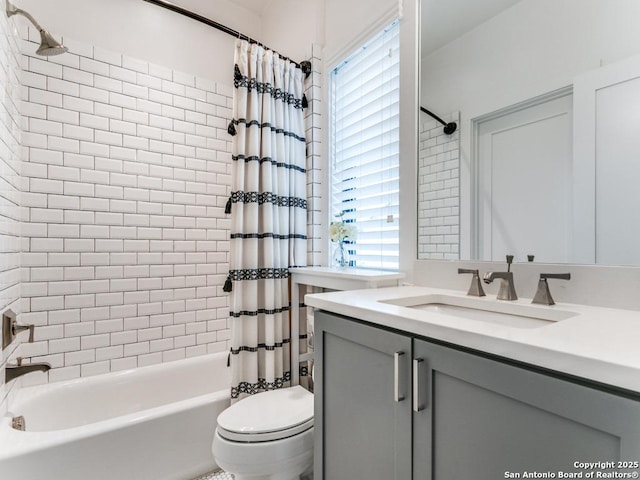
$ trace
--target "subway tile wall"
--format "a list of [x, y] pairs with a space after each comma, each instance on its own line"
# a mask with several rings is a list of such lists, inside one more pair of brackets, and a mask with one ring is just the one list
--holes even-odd
[[308, 222], [307, 233], [308, 239], [307, 243], [308, 253], [307, 266], [322, 266], [322, 253], [326, 246], [326, 237], [323, 233], [322, 226], [323, 198], [322, 177], [323, 173], [322, 162], [322, 132], [321, 128], [322, 122], [321, 112], [322, 90], [322, 74], [320, 68], [322, 64], [322, 47], [314, 44], [312, 48], [312, 72], [305, 82], [305, 93], [309, 106], [305, 111], [305, 119], [307, 147], [307, 188], [308, 210], [307, 214]]
[[[20, 354], [34, 361], [47, 361], [54, 367], [47, 376], [52, 381], [97, 374], [226, 350], [229, 336], [227, 296], [222, 290], [229, 262], [229, 220], [223, 209], [230, 193], [231, 139], [226, 130], [231, 114], [232, 87], [65, 38], [71, 52], [53, 58], [35, 56], [37, 32], [31, 28], [22, 43], [23, 145], [22, 322], [36, 324], [35, 343], [22, 343]], [[28, 383], [47, 381], [43, 374], [23, 381]]]
[[[460, 204], [459, 193], [460, 180], [459, 157], [459, 130], [450, 135], [446, 135], [441, 124], [421, 111], [420, 118], [418, 189], [418, 259], [459, 259], [459, 208]], [[459, 122], [460, 115], [457, 111], [443, 118], [447, 122]]]
[[[21, 148], [20, 144], [21, 116], [21, 89], [20, 84], [21, 74], [20, 35], [4, 13], [0, 18], [0, 314], [9, 308], [20, 314], [20, 221], [21, 217], [20, 202], [20, 186]], [[6, 360], [16, 351], [16, 342], [0, 353], [0, 416], [4, 413], [8, 391], [4, 384]], [[4, 2], [0, 6], [4, 10]]]

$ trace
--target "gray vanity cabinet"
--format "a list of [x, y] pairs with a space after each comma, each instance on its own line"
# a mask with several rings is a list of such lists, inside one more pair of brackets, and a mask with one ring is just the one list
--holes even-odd
[[413, 346], [413, 358], [423, 360], [417, 366], [419, 411], [413, 416], [413, 459], [416, 478], [430, 480], [519, 478], [506, 473], [522, 475], [526, 472], [554, 473], [563, 472], [581, 472], [574, 467], [574, 462], [618, 461], [640, 461], [640, 402], [635, 401], [564, 380], [447, 347], [416, 339]]
[[330, 480], [411, 480], [411, 437], [410, 378], [411, 337], [392, 333], [321, 312], [315, 312], [315, 414], [314, 425], [316, 446], [314, 464], [314, 478]]
[[[573, 462], [640, 461], [640, 402], [553, 376], [416, 338], [324, 312], [316, 312], [316, 340], [315, 427], [316, 431], [315, 480], [367, 479], [394, 480], [495, 480], [501, 478], [560, 478], [557, 472], [580, 472]], [[524, 472], [555, 473], [557, 477], [523, 477]]]

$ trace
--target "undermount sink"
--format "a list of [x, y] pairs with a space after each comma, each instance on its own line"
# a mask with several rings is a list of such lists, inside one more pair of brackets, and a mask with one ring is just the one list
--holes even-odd
[[519, 328], [537, 328], [549, 325], [578, 315], [578, 313], [549, 307], [543, 307], [495, 301], [490, 299], [439, 294], [430, 294], [425, 296], [410, 297], [382, 301], [380, 302], [462, 319], [467, 319]]

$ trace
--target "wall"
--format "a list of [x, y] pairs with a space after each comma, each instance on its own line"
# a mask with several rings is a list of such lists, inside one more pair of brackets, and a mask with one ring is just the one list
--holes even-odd
[[[230, 191], [230, 138], [226, 130], [231, 114], [232, 88], [227, 81], [218, 82], [72, 38], [64, 40], [71, 52], [57, 57], [41, 58], [34, 54], [39, 36], [34, 29], [24, 28], [23, 57], [19, 55], [18, 44], [2, 46], [14, 48], [16, 74], [22, 74], [22, 87], [15, 81], [17, 95], [22, 89], [24, 116], [23, 122], [22, 217], [16, 208], [16, 228], [22, 219], [22, 302], [19, 301], [19, 230], [14, 238], [15, 264], [12, 287], [14, 310], [21, 312], [20, 322], [36, 325], [35, 343], [24, 343], [25, 333], [5, 352], [7, 357], [23, 356], [29, 361], [47, 361], [54, 367], [48, 374], [21, 378], [24, 385], [98, 374], [227, 349], [227, 296], [221, 289], [228, 270], [228, 217], [222, 212]], [[309, 103], [305, 118], [308, 142], [309, 264], [319, 264], [322, 232], [317, 227], [323, 211], [320, 189], [321, 103], [321, 46], [308, 47], [315, 69], [304, 86]], [[221, 59], [208, 63], [228, 73], [232, 70], [232, 37], [227, 67]], [[94, 16], [100, 11], [100, 2], [94, 2]], [[20, 166], [18, 143], [14, 161]], [[172, 19], [183, 19], [169, 11]], [[94, 31], [87, 37], [97, 39]]]
[[[36, 325], [35, 343], [22, 345], [22, 356], [51, 363], [50, 381], [113, 371], [227, 349], [227, 296], [221, 291], [228, 268], [228, 217], [223, 213], [230, 186], [231, 138], [225, 129], [231, 117], [232, 87], [84, 43], [68, 41], [72, 53], [46, 59], [34, 55], [36, 43], [25, 43], [23, 83], [25, 90], [23, 143], [25, 147], [23, 252], [22, 322]], [[29, 29], [31, 42], [38, 36], [34, 29]], [[26, 381], [34, 382], [45, 376], [34, 376]]]
[[398, 0], [325, 0], [325, 34], [324, 53], [328, 68], [333, 68], [335, 62], [347, 57], [351, 51], [365, 43], [368, 37], [380, 30], [389, 23], [393, 15], [397, 13], [399, 4]]
[[[17, 30], [4, 14], [0, 16], [0, 314], [9, 308], [19, 315], [21, 307], [19, 299], [20, 295], [20, 223], [21, 215], [20, 202], [20, 174], [21, 166], [20, 157], [21, 149], [20, 140], [21, 112], [20, 95], [21, 91], [20, 82], [21, 77], [20, 64], [20, 40]], [[8, 393], [4, 384], [6, 360], [15, 353], [18, 344], [13, 344], [0, 354], [0, 416], [4, 413], [5, 400]], [[0, 6], [4, 13], [5, 6], [4, 2], [0, 2]]]
[[[418, 259], [459, 259], [459, 132], [457, 131], [450, 135], [445, 134], [441, 124], [426, 114], [420, 113], [420, 134], [418, 150], [418, 164], [419, 168], [418, 185]], [[459, 122], [459, 112], [442, 117], [445, 122]]]
[[[229, 83], [232, 77], [234, 37], [186, 17], [140, 0], [58, 0], [54, 2], [47, 0], [22, 0], [17, 4], [28, 11], [51, 32], [63, 37], [76, 39], [107, 50], [120, 52], [130, 57], [143, 59], [152, 63], [169, 66], [175, 70], [189, 73], [218, 82]], [[257, 12], [252, 12], [228, 0], [180, 0], [175, 3], [230, 27], [254, 38], [261, 38], [261, 21]]]

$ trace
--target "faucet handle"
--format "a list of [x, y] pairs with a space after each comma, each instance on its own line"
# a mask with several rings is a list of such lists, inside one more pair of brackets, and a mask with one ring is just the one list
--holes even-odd
[[548, 305], [554, 305], [555, 303], [551, 295], [548, 284], [547, 279], [555, 279], [570, 280], [571, 276], [570, 273], [553, 274], [549, 273], [541, 273], [536, 293], [531, 303], [537, 304]]
[[26, 330], [29, 330], [29, 337], [28, 341], [29, 343], [33, 343], [34, 339], [34, 332], [35, 326], [34, 324], [28, 325], [20, 325], [18, 324], [14, 321], [12, 324], [12, 332], [14, 337], [19, 333]]
[[549, 273], [541, 273], [540, 275], [540, 279], [557, 279], [570, 280], [572, 274], [568, 273], [555, 274]]
[[468, 269], [458, 268], [458, 274], [471, 274], [473, 275], [471, 283], [467, 295], [472, 296], [476, 296], [481, 297], [486, 295], [482, 287], [479, 275], [479, 269]]

